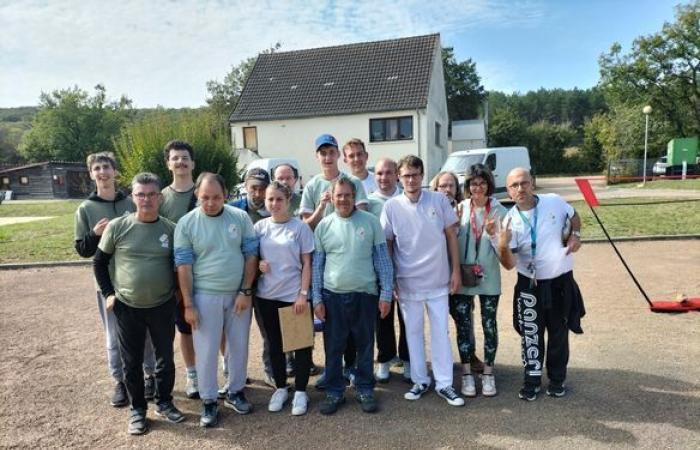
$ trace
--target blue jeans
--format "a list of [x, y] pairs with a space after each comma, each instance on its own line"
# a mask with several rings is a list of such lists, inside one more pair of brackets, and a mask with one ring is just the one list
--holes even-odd
[[360, 394], [372, 394], [376, 382], [373, 373], [373, 355], [375, 326], [378, 307], [378, 296], [359, 292], [341, 294], [332, 292], [324, 289], [322, 294], [326, 312], [326, 321], [324, 331], [326, 346], [326, 360], [325, 364], [327, 385], [326, 392], [331, 395], [339, 396], [343, 395], [346, 385], [343, 375], [342, 359], [349, 337], [352, 336], [357, 349], [357, 369], [355, 381], [355, 387]]

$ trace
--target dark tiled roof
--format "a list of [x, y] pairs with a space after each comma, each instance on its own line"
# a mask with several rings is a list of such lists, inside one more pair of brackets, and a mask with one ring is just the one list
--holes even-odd
[[427, 106], [434, 51], [440, 44], [439, 34], [296, 51], [260, 54], [242, 93], [239, 103], [230, 117], [231, 122], [242, 121], [308, 117], [422, 108]]
[[52, 164], [58, 165], [62, 165], [85, 166], [85, 163], [80, 162], [62, 161], [58, 160], [54, 161], [46, 161], [21, 165], [14, 165], [10, 167], [0, 167], [0, 174], [8, 173], [16, 171], [21, 170]]

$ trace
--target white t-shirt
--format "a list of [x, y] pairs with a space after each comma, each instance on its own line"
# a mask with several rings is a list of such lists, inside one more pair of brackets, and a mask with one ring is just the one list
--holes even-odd
[[[567, 248], [562, 242], [562, 232], [565, 226], [567, 218], [572, 218], [575, 212], [574, 208], [556, 194], [537, 195], [539, 199], [536, 208], [521, 212], [534, 227], [535, 210], [537, 213], [536, 238], [536, 246], [534, 266], [536, 279], [543, 280], [555, 278], [566, 272], [573, 270], [573, 254], [566, 254]], [[531, 237], [531, 227], [522, 219], [515, 205], [507, 214], [511, 219], [512, 238], [510, 244], [511, 250], [517, 258], [516, 268], [518, 272], [528, 277], [532, 277], [533, 273], [531, 269], [532, 256]]]
[[309, 226], [298, 218], [292, 218], [284, 223], [274, 223], [270, 217], [257, 222], [254, 226], [255, 232], [260, 241], [259, 251], [261, 260], [266, 260], [270, 267], [269, 272], [261, 275], [258, 280], [256, 296], [266, 299], [291, 302], [296, 300], [301, 289], [301, 274], [302, 268], [301, 255], [314, 252], [314, 235]]
[[372, 172], [368, 172], [368, 176], [364, 179], [360, 179], [365, 189], [366, 194], [368, 195], [378, 190], [378, 188], [376, 182], [375, 177]]
[[414, 203], [404, 194], [397, 196], [386, 201], [380, 220], [387, 240], [393, 240], [393, 256], [395, 264], [396, 277], [400, 298], [410, 300], [423, 300], [427, 298], [449, 294], [450, 271], [445, 230], [457, 222], [457, 217], [446, 195], [438, 192], [422, 191], [418, 201]]

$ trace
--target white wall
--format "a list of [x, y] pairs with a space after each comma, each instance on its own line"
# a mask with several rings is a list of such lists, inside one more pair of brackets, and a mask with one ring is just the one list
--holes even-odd
[[[243, 147], [243, 127], [253, 126], [257, 127], [258, 153], [260, 157], [294, 157], [299, 161], [304, 182], [320, 171], [315, 156], [314, 139], [322, 133], [330, 133], [337, 139], [341, 148], [346, 141], [352, 138], [359, 138], [365, 142], [369, 155], [368, 166], [374, 166], [376, 161], [383, 156], [397, 160], [408, 154], [418, 154], [417, 110], [402, 111], [335, 116], [282, 120], [243, 122], [235, 122], [231, 124], [233, 149], [237, 150]], [[412, 116], [414, 120], [414, 136], [412, 140], [369, 143], [369, 121], [372, 118], [393, 117]], [[341, 157], [340, 168], [347, 171]], [[425, 127], [425, 112], [420, 117]], [[421, 130], [422, 136], [426, 136], [425, 130]], [[447, 144], [445, 135], [445, 149]], [[442, 164], [442, 159], [438, 164]]]
[[[438, 45], [433, 56], [433, 67], [430, 83], [428, 105], [426, 113], [425, 122], [424, 146], [421, 148], [426, 149], [427, 159], [423, 154], [422, 156], [426, 165], [426, 180], [429, 181], [438, 172], [448, 155], [448, 122], [449, 124], [444, 81], [444, 77], [441, 54], [441, 46]], [[440, 146], [435, 146], [435, 122], [440, 123]]]

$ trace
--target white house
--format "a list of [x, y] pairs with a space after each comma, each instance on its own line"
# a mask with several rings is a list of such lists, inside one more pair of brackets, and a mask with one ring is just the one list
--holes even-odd
[[242, 162], [253, 157], [294, 157], [299, 161], [303, 178], [307, 180], [319, 171], [313, 141], [318, 134], [329, 133], [335, 136], [341, 144], [352, 138], [360, 138], [365, 142], [370, 156], [369, 166], [381, 157], [389, 157], [397, 160], [406, 154], [414, 154], [424, 159], [427, 181], [439, 170], [448, 153], [447, 132], [448, 119], [439, 34], [296, 51], [260, 54], [243, 90], [238, 105], [230, 117], [233, 147]]

